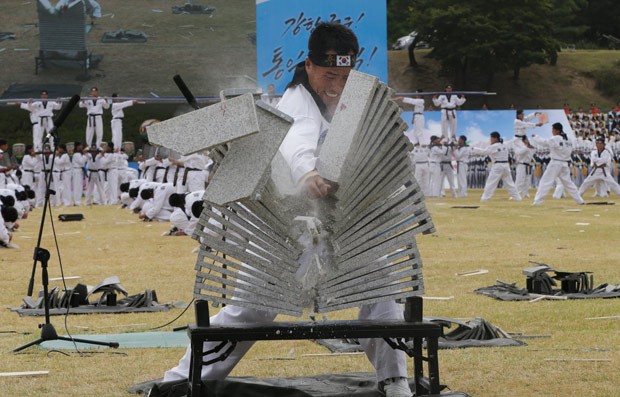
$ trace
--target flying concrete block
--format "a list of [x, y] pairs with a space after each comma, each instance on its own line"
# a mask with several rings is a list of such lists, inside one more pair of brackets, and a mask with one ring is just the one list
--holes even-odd
[[160, 122], [147, 127], [147, 132], [150, 143], [171, 149], [185, 155], [197, 152], [215, 147], [225, 142], [230, 142], [258, 132], [259, 126], [255, 108], [253, 95], [249, 93], [244, 95], [231, 99]]

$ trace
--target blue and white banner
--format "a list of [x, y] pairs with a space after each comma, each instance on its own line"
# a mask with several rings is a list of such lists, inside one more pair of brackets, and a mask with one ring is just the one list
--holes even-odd
[[257, 67], [258, 85], [265, 93], [269, 84], [275, 84], [275, 93], [282, 94], [292, 77], [295, 66], [306, 59], [308, 38], [316, 25], [321, 22], [338, 22], [349, 27], [356, 33], [360, 46], [360, 53], [354, 67], [358, 70], [376, 76], [383, 82], [387, 82], [387, 39], [386, 0], [256, 0]]

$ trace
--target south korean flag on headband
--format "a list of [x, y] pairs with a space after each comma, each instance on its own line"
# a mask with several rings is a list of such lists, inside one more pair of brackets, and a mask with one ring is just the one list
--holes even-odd
[[352, 56], [350, 55], [337, 55], [336, 64], [336, 66], [341, 67], [351, 67], [352, 65]]

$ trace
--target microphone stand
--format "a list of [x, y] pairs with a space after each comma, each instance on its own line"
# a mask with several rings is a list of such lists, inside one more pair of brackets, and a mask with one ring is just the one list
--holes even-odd
[[[59, 336], [50, 321], [49, 306], [50, 305], [48, 287], [49, 282], [48, 271], [48, 262], [50, 258], [50, 252], [41, 247], [41, 243], [47, 210], [49, 206], [51, 211], [50, 195], [56, 192], [50, 189], [55, 158], [55, 152], [51, 152], [52, 157], [49, 172], [45, 168], [45, 160], [43, 160], [43, 172], [45, 176], [45, 197], [38, 235], [37, 244], [34, 250], [34, 258], [32, 273], [29, 283], [28, 290], [28, 296], [32, 296], [37, 263], [41, 261], [42, 274], [43, 296], [43, 301], [45, 317], [45, 323], [39, 325], [41, 332], [40, 338], [12, 350], [12, 352], [18, 352], [31, 346], [39, 344], [46, 341], [59, 340], [119, 348], [118, 342], [102, 342], [70, 337]], [[57, 130], [80, 99], [79, 95], [74, 95], [67, 106], [55, 121], [53, 129], [49, 132], [48, 139], [51, 138], [55, 144], [58, 142]]]

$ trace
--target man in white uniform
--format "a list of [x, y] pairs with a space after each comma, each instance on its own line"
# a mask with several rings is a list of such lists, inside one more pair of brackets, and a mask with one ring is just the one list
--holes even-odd
[[529, 191], [532, 185], [532, 175], [533, 165], [532, 163], [536, 149], [531, 145], [527, 136], [523, 136], [522, 142], [514, 145], [514, 153], [516, 165], [516, 173], [515, 182], [517, 190], [522, 198], [530, 198]]
[[442, 136], [447, 141], [456, 141], [457, 123], [456, 108], [464, 104], [466, 100], [464, 96], [449, 94], [454, 90], [450, 84], [445, 87], [446, 94], [433, 97], [433, 102], [435, 106], [441, 108], [441, 120]]
[[477, 148], [473, 148], [474, 153], [488, 156], [492, 162], [492, 166], [486, 181], [483, 194], [481, 197], [481, 202], [486, 202], [492, 197], [501, 179], [504, 186], [515, 201], [521, 201], [521, 197], [518, 193], [512, 177], [509, 162], [509, 153], [508, 149], [504, 144], [499, 132], [495, 131], [490, 134], [490, 146], [484, 149]]
[[430, 191], [429, 197], [438, 197], [441, 195], [443, 188], [443, 181], [442, 166], [441, 162], [443, 157], [444, 147], [441, 143], [441, 138], [434, 135], [430, 137], [429, 155]]
[[552, 138], [544, 139], [537, 136], [532, 136], [532, 142], [537, 146], [549, 148], [550, 154], [550, 161], [539, 183], [537, 191], [532, 205], [542, 205], [543, 199], [554, 186], [554, 182], [557, 178], [563, 186], [566, 192], [570, 194], [574, 201], [578, 204], [583, 204], [584, 202], [576, 186], [572, 180], [568, 164], [571, 158], [572, 152], [572, 144], [566, 135], [563, 131], [563, 127], [561, 123], [554, 123], [552, 127]]
[[83, 152], [83, 146], [81, 142], [74, 142], [74, 152], [71, 161], [71, 168], [72, 192], [71, 201], [74, 206], [81, 206], [82, 202], [83, 188], [85, 173], [86, 158]]
[[430, 186], [429, 154], [429, 148], [425, 145], [423, 146], [416, 142], [410, 156], [414, 165], [414, 175], [423, 193], [427, 197], [431, 195]]
[[412, 119], [413, 129], [413, 143], [423, 143], [423, 135], [425, 120], [424, 114], [425, 106], [425, 102], [423, 98], [418, 94], [415, 98], [401, 97], [397, 97], [396, 100], [406, 104], [412, 105], [414, 109], [413, 120]]
[[[53, 110], [60, 110], [63, 104], [59, 101], [52, 101], [48, 100], [48, 93], [45, 89], [40, 92], [40, 100], [34, 101], [29, 100], [26, 104], [18, 102], [18, 105], [23, 109], [31, 111], [31, 122], [33, 129], [33, 144], [36, 151], [41, 151], [43, 139], [45, 134], [50, 132], [54, 126], [53, 119]], [[54, 143], [50, 141], [51, 148], [54, 149]]]
[[604, 138], [598, 138], [596, 141], [596, 149], [591, 152], [590, 159], [591, 170], [589, 175], [582, 184], [579, 189], [579, 194], [583, 195], [587, 189], [599, 182], [605, 182], [607, 188], [620, 196], [620, 186], [614, 179], [611, 172], [612, 158], [611, 152], [605, 148], [605, 143]]
[[468, 138], [464, 135], [460, 135], [457, 145], [453, 150], [453, 155], [457, 163], [457, 171], [458, 197], [466, 197], [468, 193], [468, 181], [469, 163], [471, 155], [471, 148], [466, 143]]
[[[359, 50], [357, 39], [350, 29], [342, 25], [331, 23], [317, 25], [310, 37], [308, 58], [297, 66], [294, 76], [278, 105], [279, 109], [293, 118], [294, 122], [279, 150], [289, 166], [293, 180], [303, 193], [310, 199], [322, 199], [327, 197], [332, 186], [316, 171], [317, 156], [316, 152], [321, 135], [329, 130], [330, 122], [351, 69], [355, 64], [355, 58]], [[412, 397], [407, 381], [407, 369], [405, 353], [394, 350], [382, 339], [364, 339], [359, 340], [376, 371], [380, 389], [387, 397]], [[211, 324], [223, 324], [235, 322], [270, 323], [275, 318], [276, 313], [228, 305], [211, 318]], [[254, 343], [250, 341], [239, 343], [226, 359], [202, 368], [202, 379], [224, 379]], [[386, 319], [403, 320], [403, 308], [393, 301], [361, 306], [359, 313], [359, 319]], [[165, 381], [188, 378], [191, 350], [189, 346], [178, 366], [166, 372], [164, 377]], [[211, 343], [204, 343], [205, 351], [212, 348]]]
[[[113, 99], [113, 102], [111, 106], [111, 111], [112, 117], [111, 124], [112, 138], [111, 140], [115, 148], [120, 149], [122, 144], [124, 111], [123, 109], [137, 104], [139, 102], [137, 100], [133, 100], [121, 101], [117, 99]], [[111, 98], [117, 98], [119, 94], [113, 93]]]
[[107, 97], [99, 98], [98, 87], [92, 87], [90, 91], [90, 99], [81, 99], [78, 106], [81, 108], [86, 108], [87, 112], [86, 143], [87, 146], [93, 146], [93, 137], [96, 133], [96, 138], [95, 147], [100, 148], [103, 141], [103, 120], [102, 122], [103, 109], [111, 108], [108, 102]]

